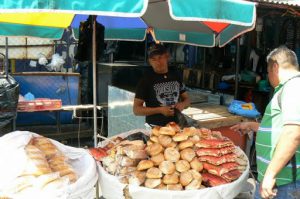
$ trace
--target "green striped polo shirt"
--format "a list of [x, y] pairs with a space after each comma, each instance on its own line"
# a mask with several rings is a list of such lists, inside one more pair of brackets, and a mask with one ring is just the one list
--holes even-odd
[[[280, 136], [282, 132], [283, 125], [288, 124], [295, 124], [300, 125], [300, 78], [295, 78], [288, 81], [284, 82], [280, 84], [275, 88], [274, 95], [272, 99], [267, 106], [259, 128], [257, 133], [256, 142], [257, 164], [258, 176], [258, 180], [261, 182], [273, 155], [276, 146]], [[276, 177], [276, 184], [281, 185], [288, 184], [293, 182], [292, 173], [292, 166], [289, 162], [288, 166], [287, 164]], [[297, 176], [298, 181], [300, 178], [300, 148], [299, 146], [296, 152]], [[281, 102], [279, 102], [278, 97], [280, 93]]]

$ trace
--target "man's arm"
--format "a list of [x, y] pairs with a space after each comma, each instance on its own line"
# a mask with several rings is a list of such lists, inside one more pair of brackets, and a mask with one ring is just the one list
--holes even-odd
[[170, 107], [146, 107], [142, 104], [144, 104], [144, 100], [138, 99], [139, 98], [134, 98], [133, 111], [135, 115], [140, 116], [147, 116], [157, 114], [162, 114], [166, 116], [173, 116], [174, 114], [174, 109]]
[[261, 186], [262, 190], [261, 193], [263, 197], [267, 197], [271, 195], [272, 195], [272, 190], [275, 184], [275, 180], [276, 176], [288, 162], [292, 157], [295, 153], [300, 144], [300, 126], [296, 124], [290, 124], [284, 126], [282, 135], [280, 137], [273, 156], [271, 161], [267, 169]]
[[181, 102], [177, 102], [179, 103], [175, 104], [175, 108], [176, 108], [181, 111], [187, 107], [190, 106], [190, 100], [188, 95], [187, 92], [185, 92], [180, 95]]

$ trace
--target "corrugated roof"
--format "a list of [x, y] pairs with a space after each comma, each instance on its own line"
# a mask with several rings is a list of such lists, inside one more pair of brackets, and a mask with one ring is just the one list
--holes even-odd
[[257, 2], [272, 3], [282, 5], [283, 5], [299, 6], [300, 8], [300, 0], [254, 0], [252, 1]]

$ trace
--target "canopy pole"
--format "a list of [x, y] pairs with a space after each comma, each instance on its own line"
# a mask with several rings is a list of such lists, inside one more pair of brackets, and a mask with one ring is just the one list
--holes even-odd
[[238, 97], [239, 80], [238, 75], [239, 77], [240, 63], [240, 37], [237, 38], [237, 43], [236, 58], [235, 76], [236, 77], [235, 80], [235, 89], [234, 98], [237, 99]]
[[97, 147], [97, 105], [96, 88], [96, 18], [94, 15], [92, 18], [93, 27], [92, 48], [92, 53], [93, 57], [92, 57], [93, 75], [93, 107], [94, 131], [94, 147]]
[[8, 68], [9, 64], [8, 55], [8, 37], [5, 37], [5, 75], [8, 76]]
[[206, 63], [206, 48], [203, 48], [203, 59], [202, 72], [202, 76], [201, 87], [204, 88], [205, 86], [205, 69], [206, 65], [205, 67]]

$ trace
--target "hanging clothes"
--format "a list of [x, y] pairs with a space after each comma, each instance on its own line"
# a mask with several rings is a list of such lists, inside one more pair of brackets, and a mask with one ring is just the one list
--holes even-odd
[[[80, 23], [79, 32], [79, 40], [78, 44], [77, 53], [75, 57], [78, 61], [92, 61], [92, 46], [93, 26], [93, 22], [92, 17], [94, 16], [89, 16], [88, 20]], [[103, 54], [104, 50], [104, 35], [105, 27], [101, 24], [97, 22], [96, 23], [96, 60], [98, 61]]]

